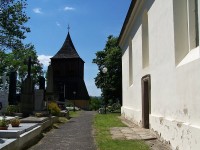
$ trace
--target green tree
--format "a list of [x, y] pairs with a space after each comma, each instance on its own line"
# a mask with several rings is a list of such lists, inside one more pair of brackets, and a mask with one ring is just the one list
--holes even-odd
[[42, 66], [39, 62], [38, 57], [37, 59], [37, 54], [33, 45], [29, 44], [24, 45], [22, 41], [26, 38], [26, 33], [30, 32], [30, 28], [25, 26], [25, 24], [29, 19], [29, 18], [26, 14], [25, 10], [27, 5], [27, 0], [0, 0], [0, 75], [1, 77], [3, 73], [9, 74], [11, 70], [13, 70], [17, 71], [18, 75], [17, 80], [18, 78], [18, 86], [20, 87], [22, 82], [25, 78], [27, 74], [27, 65], [24, 60], [28, 60], [29, 56], [31, 56], [34, 63], [31, 70], [32, 77], [35, 83], [37, 82], [38, 76], [42, 75], [43, 74], [42, 70]]
[[[107, 104], [108, 102], [108, 100], [113, 102], [112, 103], [119, 101], [122, 102], [122, 64], [121, 60], [122, 52], [117, 42], [118, 41], [118, 37], [114, 37], [111, 35], [107, 37], [109, 38], [108, 39], [104, 49], [96, 53], [96, 57], [97, 58], [93, 59], [93, 63], [96, 63], [98, 67], [99, 71], [99, 72], [95, 78], [95, 83], [97, 87], [101, 89], [102, 93], [102, 97], [105, 99]], [[102, 70], [105, 66], [108, 70], [107, 73], [103, 73]]]
[[29, 44], [26, 45], [19, 48], [21, 49], [18, 49], [14, 50], [10, 53], [0, 52], [0, 55], [2, 55], [0, 62], [0, 76], [1, 76], [3, 72], [9, 74], [11, 70], [13, 70], [17, 71], [18, 77], [18, 87], [21, 87], [21, 84], [27, 75], [29, 73], [27, 72], [28, 68], [27, 63], [28, 65], [28, 60], [29, 56], [31, 56], [33, 63], [32, 67], [31, 68], [31, 73], [34, 83], [37, 83], [38, 79], [39, 76], [43, 75], [42, 66], [39, 61], [38, 58], [36, 51], [33, 45]]
[[90, 110], [98, 110], [101, 106], [102, 101], [100, 97], [95, 97], [91, 96], [90, 98], [89, 105]]
[[8, 50], [14, 50], [22, 46], [22, 40], [26, 38], [25, 33], [30, 32], [30, 28], [24, 26], [24, 25], [29, 19], [26, 14], [24, 10], [25, 10], [26, 6], [27, 5], [26, 0], [2, 0], [0, 3], [0, 51]]

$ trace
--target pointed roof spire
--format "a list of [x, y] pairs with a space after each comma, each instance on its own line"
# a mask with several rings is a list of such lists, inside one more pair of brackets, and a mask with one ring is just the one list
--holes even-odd
[[69, 30], [70, 28], [68, 24], [68, 33], [64, 43], [63, 44], [61, 48], [52, 58], [52, 59], [71, 58], [80, 58], [80, 57], [77, 52], [74, 46], [69, 33]]
[[70, 27], [68, 23], [68, 27], [67, 30], [68, 28], [68, 32], [69, 34]]

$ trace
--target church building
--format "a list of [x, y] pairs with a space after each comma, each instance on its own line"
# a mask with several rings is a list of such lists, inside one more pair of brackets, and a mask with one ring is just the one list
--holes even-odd
[[87, 89], [84, 80], [84, 62], [79, 55], [76, 50], [70, 36], [70, 33], [68, 32], [67, 36], [61, 48], [51, 59], [51, 64], [49, 68], [51, 71], [52, 77], [52, 92], [54, 96], [54, 98], [60, 101], [68, 100], [72, 102], [76, 106], [85, 109], [87, 109], [89, 105], [89, 97]]
[[123, 102], [121, 112], [124, 117], [144, 128], [148, 128], [156, 133], [159, 138], [170, 145], [173, 150], [199, 150], [200, 146], [200, 61], [199, 32], [200, 0], [132, 0], [131, 4], [122, 28], [119, 38], [119, 44], [122, 50], [122, 64]]

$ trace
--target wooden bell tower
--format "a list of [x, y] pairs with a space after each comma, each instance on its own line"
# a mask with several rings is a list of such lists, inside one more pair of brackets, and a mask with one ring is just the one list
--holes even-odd
[[70, 36], [69, 32], [69, 30], [66, 38], [61, 48], [51, 59], [51, 65], [53, 73], [53, 92], [56, 96], [60, 102], [61, 101], [65, 100], [70, 100], [78, 107], [87, 109], [89, 104], [89, 97], [87, 89], [84, 80], [84, 61], [81, 59], [74, 46]]

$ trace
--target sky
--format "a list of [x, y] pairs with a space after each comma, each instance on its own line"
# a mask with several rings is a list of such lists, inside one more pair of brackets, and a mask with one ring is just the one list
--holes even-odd
[[96, 87], [94, 78], [95, 78], [98, 72], [97, 65], [92, 63], [92, 60], [96, 57], [95, 53], [104, 49], [107, 39], [109, 35], [119, 36], [120, 32], [128, 10], [131, 0], [28, 0], [27, 2], [28, 4], [26, 10], [27, 14], [30, 18], [26, 26], [30, 27], [31, 31], [27, 36], [25, 43], [31, 43], [34, 45], [38, 55], [39, 60], [44, 64], [44, 70], [46, 70], [52, 56], [53, 56], [59, 51], [61, 47], [64, 42], [68, 32], [68, 24], [70, 27], [69, 31], [74, 45], [81, 58], [85, 61], [84, 72], [84, 79], [90, 96], [101, 96], [101, 90]]

